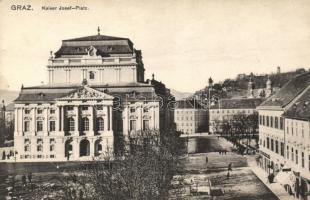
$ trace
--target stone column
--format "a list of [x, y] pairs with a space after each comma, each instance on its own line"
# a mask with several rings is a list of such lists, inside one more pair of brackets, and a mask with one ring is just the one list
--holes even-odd
[[58, 107], [57, 108], [56, 114], [57, 112], [56, 116], [57, 114], [58, 118], [56, 126], [56, 130], [60, 131], [61, 133], [61, 123], [62, 119], [61, 106], [60, 106]]
[[33, 108], [32, 111], [32, 121], [33, 119], [32, 123], [33, 121], [32, 126], [32, 130], [35, 134], [36, 132], [36, 108]]
[[65, 131], [66, 130], [65, 125], [66, 127], [65, 122], [65, 118], [66, 120], [65, 115], [65, 107], [63, 106], [61, 106], [61, 122], [60, 120], [61, 126], [61, 131]]
[[89, 130], [92, 136], [93, 134], [94, 136], [94, 112], [93, 108], [94, 110], [93, 106], [90, 106], [90, 112], [91, 116], [90, 114], [89, 125]]
[[17, 136], [18, 134], [18, 122], [17, 124], [18, 120], [18, 113], [17, 108], [14, 108], [14, 122], [15, 132], [14, 130], [15, 134], [13, 135]]
[[112, 106], [109, 106], [109, 130], [112, 131]]
[[73, 132], [77, 132], [78, 135], [79, 133], [79, 117], [78, 106], [74, 106], [74, 112], [76, 116], [75, 117], [75, 121], [74, 119], [75, 125], [75, 131]]
[[49, 108], [45, 108], [47, 109], [44, 109], [45, 113], [45, 121], [46, 119], [45, 124], [43, 127], [44, 136], [46, 132], [47, 134], [49, 131], [49, 123], [48, 114]]
[[105, 106], [104, 108], [105, 112], [104, 119], [104, 131], [108, 131], [108, 106]]

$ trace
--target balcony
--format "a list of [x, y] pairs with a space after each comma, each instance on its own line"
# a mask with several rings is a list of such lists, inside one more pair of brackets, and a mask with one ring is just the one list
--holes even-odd
[[70, 65], [74, 66], [78, 65], [82, 65], [89, 64], [87, 65], [95, 64], [93, 65], [104, 64], [108, 65], [115, 64], [136, 64], [136, 59], [133, 55], [132, 57], [115, 57], [101, 58], [103, 57], [95, 58], [90, 58], [92, 59], [86, 58], [63, 58], [49, 59], [48, 61], [48, 65], [49, 67], [54, 66], [66, 66]]

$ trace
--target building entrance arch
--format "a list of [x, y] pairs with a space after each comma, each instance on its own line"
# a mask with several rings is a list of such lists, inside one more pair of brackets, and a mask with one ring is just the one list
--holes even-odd
[[90, 143], [87, 139], [83, 139], [82, 141], [81, 139], [80, 146], [80, 157], [85, 156], [89, 156], [90, 154]]

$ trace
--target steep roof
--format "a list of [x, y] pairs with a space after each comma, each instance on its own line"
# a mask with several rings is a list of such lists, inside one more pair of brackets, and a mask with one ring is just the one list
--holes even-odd
[[61, 48], [54, 54], [56, 58], [64, 56], [70, 56], [75, 55], [79, 56], [83, 55], [87, 55], [87, 49], [91, 46], [93, 46], [97, 51], [97, 55], [99, 55], [103, 57], [107, 57], [111, 54], [131, 54], [134, 52], [133, 43], [127, 38], [116, 37], [103, 35], [91, 35], [93, 36], [89, 36], [83, 37], [64, 40], [63, 39]]
[[263, 99], [261, 98], [246, 98], [242, 99], [221, 99], [217, 105], [213, 105], [209, 108], [212, 109], [254, 109], [262, 103]]
[[187, 100], [186, 99], [177, 101], [176, 100], [175, 109], [201, 109], [203, 108], [200, 103], [196, 100], [190, 99], [192, 100]]
[[[56, 86], [46, 85], [30, 87], [23, 87], [18, 97], [15, 101], [15, 103], [33, 103], [31, 102], [40, 103], [44, 103], [53, 102], [59, 99], [67, 96], [82, 86], [77, 84], [68, 85]], [[127, 84], [101, 85], [90, 85], [89, 87], [98, 91], [100, 91], [110, 95], [118, 99], [134, 101], [135, 99], [140, 100], [144, 99], [149, 100], [156, 100], [157, 96], [155, 92], [154, 86], [146, 84], [140, 83], [129, 83]]]
[[278, 91], [261, 104], [260, 107], [276, 106], [280, 107], [284, 107], [287, 105], [301, 93], [310, 83], [310, 72], [306, 72], [293, 78], [287, 83]]
[[127, 38], [118, 37], [112, 36], [102, 35], [96, 34], [98, 35], [95, 35], [83, 37], [76, 38], [64, 40], [62, 41], [93, 41], [110, 40], [130, 40]]
[[284, 117], [288, 118], [306, 120], [310, 120], [310, 88], [308, 88], [306, 92], [299, 97], [296, 101], [283, 115]]

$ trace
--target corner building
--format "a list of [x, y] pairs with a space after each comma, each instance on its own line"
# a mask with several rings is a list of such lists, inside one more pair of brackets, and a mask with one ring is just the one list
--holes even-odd
[[170, 97], [170, 92], [163, 83], [156, 81], [154, 77], [150, 80], [144, 80], [144, 68], [141, 51], [134, 48], [132, 42], [127, 38], [121, 38], [101, 35], [98, 31], [98, 35], [72, 39], [62, 41], [62, 46], [55, 54], [51, 53], [47, 67], [49, 81], [47, 85], [28, 87], [22, 87], [19, 96], [15, 101], [15, 129], [14, 136], [15, 160], [21, 162], [46, 161], [89, 160], [99, 157], [108, 152], [116, 152], [120, 150], [122, 142], [138, 131], [145, 130], [167, 130], [171, 124], [171, 116], [166, 108]]

